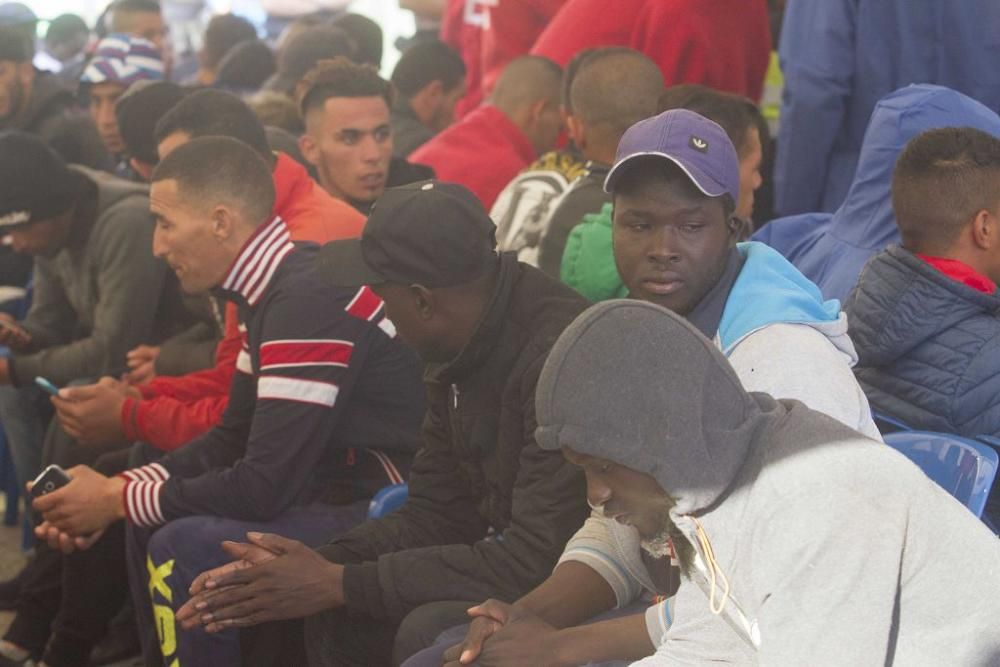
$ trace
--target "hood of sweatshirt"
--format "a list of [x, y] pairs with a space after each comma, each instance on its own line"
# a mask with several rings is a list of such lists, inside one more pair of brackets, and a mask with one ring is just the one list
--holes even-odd
[[769, 325], [782, 323], [808, 325], [821, 332], [852, 359], [857, 358], [847, 333], [847, 321], [837, 300], [825, 300], [817, 286], [807, 278], [792, 264], [773, 248], [758, 242], [739, 243], [737, 247], [746, 260], [730, 291], [718, 330], [718, 345], [727, 356], [745, 337]]
[[577, 453], [604, 458], [652, 476], [676, 502], [672, 514], [687, 515], [706, 509], [724, 494], [748, 455], [755, 435], [784, 414], [784, 408], [764, 394], [748, 394], [720, 350], [685, 320], [658, 305], [632, 300], [613, 300], [593, 306], [576, 319], [559, 338], [546, 361], [536, 389], [537, 443], [544, 449], [570, 448]]
[[834, 214], [804, 214], [776, 220], [764, 226], [753, 238], [775, 248], [821, 288], [824, 295], [844, 300], [855, 283], [863, 265], [874, 253], [899, 240], [891, 204], [891, 176], [897, 157], [910, 140], [928, 129], [956, 126], [972, 127], [1000, 137], [1000, 116], [975, 100], [951, 89], [928, 84], [903, 87], [881, 99], [873, 111], [864, 139], [855, 176], [844, 203]]

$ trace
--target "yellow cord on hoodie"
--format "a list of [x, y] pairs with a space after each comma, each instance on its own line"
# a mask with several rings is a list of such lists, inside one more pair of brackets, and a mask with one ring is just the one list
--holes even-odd
[[[716, 560], [712, 546], [702, 526], [696, 517], [690, 517], [695, 524], [697, 536], [702, 550], [706, 558], [710, 576], [710, 609], [714, 615], [720, 615], [724, 609], [730, 594], [730, 583]], [[717, 609], [715, 599], [717, 587], [717, 576], [722, 582], [723, 592], [721, 601]]]

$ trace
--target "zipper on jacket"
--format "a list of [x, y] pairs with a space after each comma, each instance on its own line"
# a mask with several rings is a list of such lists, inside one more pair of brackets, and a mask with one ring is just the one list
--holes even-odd
[[459, 390], [456, 384], [452, 384], [451, 387], [453, 402], [453, 408], [457, 410], [458, 408]]

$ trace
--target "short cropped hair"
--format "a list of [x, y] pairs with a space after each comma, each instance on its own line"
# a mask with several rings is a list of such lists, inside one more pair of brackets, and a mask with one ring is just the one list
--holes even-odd
[[964, 227], [982, 210], [996, 212], [1000, 199], [1000, 139], [977, 129], [966, 127], [950, 127], [926, 131], [910, 141], [897, 159], [892, 179], [892, 204], [904, 246], [913, 251], [934, 254], [948, 250]]
[[577, 74], [585, 61], [600, 48], [595, 47], [582, 49], [576, 53], [566, 66], [563, 75], [560, 94], [560, 102], [563, 108], [568, 112], [572, 112], [571, 90]]
[[352, 13], [347, 13], [339, 16], [330, 23], [332, 27], [340, 29], [354, 38], [357, 48], [355, 60], [362, 64], [369, 64], [377, 69], [381, 67], [383, 52], [383, 32], [378, 23], [363, 15]]
[[573, 114], [592, 128], [604, 127], [616, 143], [629, 127], [640, 121], [656, 114], [657, 100], [663, 88], [663, 73], [652, 60], [638, 51], [621, 47], [597, 48], [581, 63], [570, 90], [571, 108]]
[[339, 57], [332, 60], [322, 61], [306, 74], [298, 86], [296, 96], [301, 114], [304, 118], [310, 110], [322, 107], [328, 99], [342, 97], [349, 98], [382, 97], [391, 108], [393, 97], [390, 84], [380, 77], [376, 69], [370, 65], [361, 65], [352, 62], [345, 57]]
[[392, 73], [390, 80], [398, 93], [408, 100], [434, 81], [441, 81], [443, 88], [447, 91], [453, 90], [462, 81], [466, 74], [466, 69], [460, 55], [448, 45], [436, 40], [416, 44], [403, 53]]
[[212, 17], [205, 30], [202, 50], [200, 56], [203, 66], [213, 68], [218, 66], [227, 53], [240, 43], [257, 39], [256, 29], [250, 22], [239, 16], [232, 14], [220, 14]]
[[186, 133], [192, 138], [211, 136], [222, 136], [234, 138], [250, 146], [263, 158], [269, 161], [272, 156], [263, 127], [250, 107], [236, 96], [219, 90], [206, 89], [189, 94], [160, 119], [155, 128], [154, 132], [157, 144], [176, 132]]
[[767, 123], [760, 110], [750, 99], [734, 94], [715, 90], [699, 84], [680, 84], [668, 88], [660, 95], [658, 113], [674, 109], [686, 109], [697, 113], [719, 124], [731, 140], [739, 155], [743, 157], [748, 147], [748, 139], [751, 129], [757, 129], [762, 148], [766, 148], [769, 143], [769, 131]]
[[185, 199], [207, 207], [223, 204], [241, 212], [248, 220], [264, 223], [270, 219], [275, 199], [275, 190], [269, 166], [254, 149], [242, 142], [229, 137], [214, 136], [195, 139], [180, 146], [164, 158], [155, 169], [151, 179], [152, 183], [175, 180]]

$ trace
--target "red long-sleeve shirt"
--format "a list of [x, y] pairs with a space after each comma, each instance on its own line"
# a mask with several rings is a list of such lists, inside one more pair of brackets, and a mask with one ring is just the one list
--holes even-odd
[[[147, 442], [160, 449], [168, 451], [179, 448], [207, 431], [219, 422], [227, 406], [237, 357], [241, 348], [235, 309], [230, 303], [226, 310], [226, 332], [216, 351], [215, 365], [211, 368], [178, 377], [159, 377], [140, 389], [144, 400], [127, 399], [122, 407], [122, 428], [126, 438]], [[276, 195], [274, 213], [286, 222], [293, 241], [308, 241], [319, 243], [360, 236], [366, 218], [346, 203], [333, 198], [314, 182], [303, 167], [284, 154], [279, 154], [273, 173]]]
[[581, 49], [604, 46], [626, 46], [642, 52], [661, 67], [666, 84], [696, 83], [745, 96], [756, 102], [760, 100], [771, 51], [771, 38], [766, 0], [586, 0], [569, 0], [538, 38], [532, 50], [533, 54], [547, 56], [564, 67]]
[[439, 180], [459, 183], [472, 191], [489, 211], [502, 190], [518, 173], [532, 162], [536, 156], [533, 146], [522, 130], [499, 109], [491, 105], [483, 105], [440, 133], [413, 152], [409, 159], [413, 162], [427, 165], [433, 168]]

